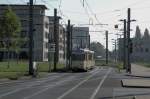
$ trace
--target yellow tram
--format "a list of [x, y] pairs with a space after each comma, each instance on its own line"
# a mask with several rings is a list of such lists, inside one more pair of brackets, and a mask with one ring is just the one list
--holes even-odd
[[95, 64], [94, 57], [94, 51], [93, 51], [86, 49], [81, 49], [79, 50], [74, 50], [72, 53], [72, 69], [75, 70], [82, 70], [86, 71], [93, 68]]

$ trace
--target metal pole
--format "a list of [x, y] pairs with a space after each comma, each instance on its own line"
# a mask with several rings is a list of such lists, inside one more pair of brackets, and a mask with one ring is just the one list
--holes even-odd
[[126, 42], [127, 44], [126, 39], [127, 34], [126, 31], [126, 19], [124, 19], [124, 42], [123, 40], [124, 44], [123, 51], [124, 51], [123, 62], [123, 68], [126, 69], [127, 68], [126, 65], [127, 67], [126, 60], [126, 49], [127, 51]]
[[130, 73], [131, 73], [131, 69], [130, 56], [130, 29], [131, 15], [131, 10], [132, 9], [128, 8], [128, 14], [127, 27], [127, 41], [128, 49], [128, 53], [127, 56], [128, 54], [127, 60], [128, 66], [127, 70], [128, 69], [127, 71]]
[[108, 65], [108, 31], [106, 31], [106, 65]]
[[71, 66], [70, 67], [72, 68], [72, 44], [74, 43], [72, 41], [73, 37], [72, 39], [73, 28], [73, 24], [70, 29], [70, 64]]
[[[49, 71], [47, 72], [51, 72], [51, 56], [50, 47], [49, 50], [48, 55], [49, 53], [48, 57], [49, 65]], [[49, 44], [50, 46], [50, 43]]]
[[68, 20], [67, 33], [67, 66], [69, 70], [70, 68], [70, 20]]
[[115, 63], [117, 63], [117, 41], [115, 39]]
[[33, 51], [33, 0], [29, 0], [30, 4], [29, 5], [29, 75], [33, 75], [33, 54], [34, 56]]
[[49, 71], [47, 72], [51, 72], [51, 51], [50, 53], [51, 49], [51, 43], [52, 45], [51, 39], [51, 35], [49, 33], [49, 37], [47, 38], [49, 38], [48, 43], [49, 44], [48, 51], [48, 57], [49, 67]]
[[59, 51], [58, 53], [59, 49], [58, 41], [59, 43], [58, 39], [59, 41], [58, 27], [59, 24], [58, 23], [57, 10], [58, 9], [54, 9], [54, 38], [55, 46], [54, 59], [54, 71], [58, 70], [57, 69], [58, 55]]
[[[121, 38], [121, 34], [119, 35], [118, 44], [118, 54], [119, 52], [118, 57], [118, 61], [122, 62], [121, 52], [122, 48], [121, 50], [122, 44], [121, 46], [122, 43]], [[120, 43], [120, 44], [119, 45], [119, 43]]]
[[90, 51], [90, 34], [88, 37], [89, 41], [87, 42], [89, 42], [89, 46], [88, 47]]

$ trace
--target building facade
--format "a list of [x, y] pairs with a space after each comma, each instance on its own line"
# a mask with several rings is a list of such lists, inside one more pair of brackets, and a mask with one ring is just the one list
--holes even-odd
[[86, 48], [90, 49], [90, 38], [89, 31], [89, 27], [73, 27], [72, 34], [72, 49], [75, 50], [82, 48], [82, 49]]
[[[33, 20], [34, 28], [33, 32], [34, 44], [34, 49], [33, 53], [34, 57], [34, 61], [48, 61], [48, 47], [49, 31], [49, 16], [48, 18], [45, 14], [45, 10], [48, 8], [44, 5], [34, 5], [33, 16]], [[21, 36], [24, 38], [28, 38], [29, 36], [29, 6], [27, 5], [9, 5], [9, 6], [12, 10], [18, 17], [21, 22], [22, 29], [21, 32]], [[19, 54], [19, 57], [23, 59], [27, 59], [28, 57], [28, 53], [29, 47], [28, 40], [21, 48], [21, 50]], [[2, 16], [6, 9], [8, 9], [8, 5], [0, 5], [0, 17]], [[0, 53], [4, 53], [3, 56], [4, 60], [7, 56], [7, 52], [2, 52]]]
[[59, 19], [60, 19], [62, 18], [58, 17], [58, 22], [56, 23], [57, 25], [57, 30], [56, 39], [55, 41], [54, 32], [54, 17], [53, 16], [49, 17], [49, 19], [50, 23], [49, 21], [50, 25], [49, 26], [50, 39], [50, 43], [55, 43], [56, 48], [56, 52], [57, 62], [64, 63], [66, 58], [66, 30], [63, 26], [63, 25], [60, 24]]

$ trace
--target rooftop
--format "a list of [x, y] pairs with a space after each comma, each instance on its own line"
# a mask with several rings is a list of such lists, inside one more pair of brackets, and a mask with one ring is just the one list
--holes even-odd
[[[25, 6], [24, 7], [29, 5], [25, 4], [27, 5], [23, 4], [25, 5], [19, 4], [8, 4], [10, 5], [6, 4], [0, 4], [1, 8], [2, 6], [6, 7], [5, 6], [17, 7], [21, 7]], [[49, 9], [44, 5], [34, 5], [34, 7], [41, 7], [43, 9]]]

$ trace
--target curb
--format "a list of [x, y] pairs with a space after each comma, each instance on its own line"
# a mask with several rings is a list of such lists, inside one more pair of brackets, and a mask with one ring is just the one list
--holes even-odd
[[145, 76], [139, 75], [129, 74], [124, 75], [127, 76], [135, 77], [146, 78], [150, 78], [150, 76]]
[[122, 87], [131, 88], [150, 88], [150, 86], [137, 86], [131, 85], [133, 86], [123, 85], [123, 81], [121, 79], [121, 83]]

